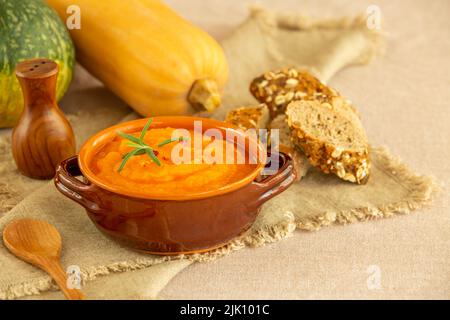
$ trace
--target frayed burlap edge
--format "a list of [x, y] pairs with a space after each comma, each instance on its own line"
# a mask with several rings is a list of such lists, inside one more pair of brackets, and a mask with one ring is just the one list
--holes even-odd
[[[12, 188], [10, 184], [5, 181], [0, 181], [0, 215], [10, 210], [21, 200], [19, 196], [17, 191]], [[11, 143], [10, 138], [3, 135], [0, 139], [0, 153], [3, 161], [3, 157], [10, 157]]]
[[[250, 15], [257, 19], [261, 28], [268, 36], [266, 40], [268, 44], [267, 49], [273, 59], [283, 61], [283, 56], [276, 48], [275, 41], [277, 30], [281, 29], [302, 31], [317, 30], [357, 30], [363, 32], [367, 38], [369, 46], [361, 55], [358, 60], [353, 64], [369, 64], [376, 56], [383, 55], [385, 51], [384, 32], [382, 29], [369, 29], [367, 26], [367, 18], [363, 13], [354, 17], [345, 16], [337, 18], [336, 17], [325, 19], [315, 19], [308, 16], [303, 16], [296, 13], [274, 13], [259, 5], [249, 5]], [[321, 75], [319, 71], [309, 66], [308, 70], [323, 80], [321, 81], [327, 81]]]
[[9, 211], [20, 201], [20, 197], [18, 197], [18, 192], [13, 189], [10, 185], [6, 183], [0, 182], [0, 215], [1, 215]]
[[[309, 16], [300, 15], [296, 12], [290, 13], [274, 13], [259, 5], [250, 5], [249, 9], [251, 16], [260, 18], [268, 24], [266, 25], [277, 26], [284, 29], [299, 30], [324, 29], [332, 29], [334, 30], [365, 27], [367, 26], [366, 22], [367, 18], [365, 15], [361, 14], [355, 17], [346, 16], [325, 18], [321, 17], [316, 19]], [[367, 29], [368, 31], [377, 33], [377, 30], [371, 30]]]
[[391, 217], [396, 214], [407, 214], [422, 207], [434, 199], [437, 194], [443, 189], [434, 176], [417, 175], [398, 157], [391, 155], [386, 147], [378, 147], [371, 150], [378, 155], [378, 161], [383, 171], [393, 176], [402, 181], [402, 185], [410, 191], [407, 197], [396, 202], [379, 207], [363, 207], [337, 212], [324, 212], [322, 215], [297, 222], [297, 228], [304, 230], [313, 231], [319, 230], [320, 228], [334, 223], [343, 224], [372, 220]]

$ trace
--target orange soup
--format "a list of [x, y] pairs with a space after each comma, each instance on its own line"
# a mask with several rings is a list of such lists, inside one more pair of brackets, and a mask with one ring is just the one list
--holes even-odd
[[[215, 155], [215, 148], [211, 147], [213, 143], [217, 146], [221, 143], [223, 150], [223, 160], [225, 160], [226, 154], [225, 150], [232, 150], [234, 158], [244, 157], [244, 151], [240, 150], [234, 143], [226, 140], [217, 140], [203, 136], [201, 140], [200, 147], [190, 138], [185, 141], [170, 143], [158, 148], [161, 142], [171, 138], [175, 128], [161, 128], [149, 129], [144, 138], [144, 142], [153, 149], [160, 163], [160, 166], [146, 154], [137, 155], [130, 158], [119, 172], [119, 169], [125, 155], [134, 149], [128, 145], [130, 140], [118, 136], [101, 148], [92, 159], [90, 166], [93, 172], [99, 179], [111, 184], [131, 190], [136, 190], [140, 193], [147, 193], [153, 195], [169, 196], [183, 194], [194, 194], [219, 189], [227, 184], [239, 181], [255, 171], [257, 164], [249, 164], [247, 160], [243, 164], [224, 162], [212, 163], [208, 155]], [[175, 147], [178, 154], [190, 154], [190, 161], [180, 163], [174, 160], [173, 153]], [[134, 136], [139, 137], [139, 132], [135, 132]], [[194, 137], [192, 129], [189, 137]]]

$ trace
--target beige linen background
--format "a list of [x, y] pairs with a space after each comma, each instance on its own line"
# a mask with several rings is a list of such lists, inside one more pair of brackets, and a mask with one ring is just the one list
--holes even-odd
[[[407, 216], [399, 216], [395, 218], [326, 228], [318, 232], [297, 232], [289, 239], [254, 250], [242, 250], [212, 263], [191, 265], [176, 276], [161, 293], [161, 298], [171, 299], [232, 298], [252, 299], [347, 298], [359, 299], [370, 298], [410, 298], [415, 299], [450, 298], [450, 199], [447, 189], [442, 196], [428, 208]], [[450, 63], [449, 59], [450, 49], [450, 1], [404, 0], [329, 0], [259, 0], [261, 4], [269, 8], [315, 16], [354, 15], [375, 4], [380, 8], [387, 40], [386, 54], [364, 68], [348, 68], [336, 75], [330, 83], [351, 99], [360, 110], [372, 144], [386, 145], [417, 171], [434, 174], [447, 185], [450, 180]], [[219, 39], [223, 38], [245, 18], [248, 1], [236, 0], [223, 1], [219, 0], [166, 0], [170, 5], [185, 17], [198, 24]], [[379, 289], [368, 289], [367, 278], [374, 272], [373, 265], [379, 267], [381, 283]]]

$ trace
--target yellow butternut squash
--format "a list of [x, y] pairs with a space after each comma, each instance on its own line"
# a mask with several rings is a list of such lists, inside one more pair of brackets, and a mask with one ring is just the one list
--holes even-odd
[[68, 6], [78, 6], [81, 19], [80, 29], [69, 30], [76, 47], [78, 61], [90, 72], [143, 116], [190, 114], [195, 111], [211, 111], [220, 105], [220, 96], [228, 76], [228, 69], [224, 52], [218, 43], [206, 33], [185, 20], [158, 0], [109, 0], [105, 1], [91, 0], [46, 0], [58, 12], [63, 21], [77, 17], [67, 13]]

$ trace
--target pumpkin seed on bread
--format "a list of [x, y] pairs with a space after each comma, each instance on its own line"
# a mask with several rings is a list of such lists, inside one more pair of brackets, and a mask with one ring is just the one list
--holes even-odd
[[333, 173], [344, 180], [360, 184], [366, 183], [369, 177], [370, 173], [369, 145], [365, 131], [357, 114], [349, 108], [343, 108], [334, 106], [328, 103], [324, 103], [317, 101], [295, 101], [290, 103], [286, 109], [286, 113], [290, 129], [293, 142], [303, 150], [311, 164], [326, 173]]

